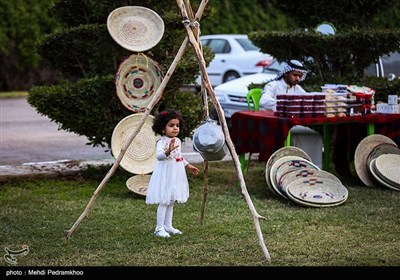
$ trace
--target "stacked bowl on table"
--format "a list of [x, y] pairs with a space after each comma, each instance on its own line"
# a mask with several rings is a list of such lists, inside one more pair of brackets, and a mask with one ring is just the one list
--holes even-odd
[[359, 143], [356, 149], [354, 159], [356, 172], [361, 181], [368, 187], [381, 187], [390, 189], [400, 191], [400, 149], [394, 141], [383, 135], [375, 134], [366, 137]]
[[352, 85], [325, 84], [322, 88], [322, 92], [310, 92], [302, 94], [291, 94], [283, 93], [276, 96], [277, 102], [276, 111], [274, 112], [275, 116], [291, 118], [305, 118], [336, 117], [343, 117], [353, 115], [362, 115], [371, 114], [372, 102], [375, 91], [367, 87], [363, 87]]
[[311, 161], [310, 157], [302, 150], [296, 147], [290, 146], [281, 148], [271, 155], [266, 165], [266, 178], [267, 184], [273, 193], [285, 199], [288, 199], [303, 206], [316, 207], [330, 207], [342, 204], [348, 199], [348, 190], [337, 177], [330, 173], [321, 169]]
[[279, 117], [296, 118], [326, 117], [343, 117], [348, 115], [349, 107], [348, 103], [350, 100], [347, 93], [339, 93], [331, 92], [333, 93], [319, 92], [309, 92], [311, 93], [299, 94], [277, 94], [277, 103], [276, 110], [274, 114]]

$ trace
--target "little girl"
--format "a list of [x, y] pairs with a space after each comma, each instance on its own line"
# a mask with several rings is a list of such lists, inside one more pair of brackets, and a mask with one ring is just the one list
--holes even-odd
[[177, 137], [180, 132], [180, 128], [183, 124], [182, 116], [178, 111], [171, 110], [160, 112], [153, 122], [152, 128], [155, 133], [161, 135], [161, 139], [156, 142], [156, 150], [157, 162], [151, 177], [147, 191], [146, 200], [146, 204], [159, 204], [157, 211], [157, 223], [154, 235], [161, 237], [170, 237], [170, 234], [182, 234], [182, 232], [172, 226], [173, 207], [175, 202], [182, 203], [186, 202], [189, 196], [189, 186], [185, 168], [186, 166], [194, 175], [198, 175], [199, 169], [187, 162], [181, 155], [181, 141]]

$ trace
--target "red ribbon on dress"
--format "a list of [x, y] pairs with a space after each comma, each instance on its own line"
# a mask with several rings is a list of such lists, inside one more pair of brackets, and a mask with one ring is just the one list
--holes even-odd
[[183, 161], [183, 157], [174, 158], [176, 159], [176, 163], [177, 162]]

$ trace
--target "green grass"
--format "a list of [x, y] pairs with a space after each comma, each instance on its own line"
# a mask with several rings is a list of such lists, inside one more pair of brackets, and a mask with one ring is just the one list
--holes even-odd
[[[25, 266], [282, 266], [400, 266], [400, 193], [392, 190], [367, 188], [356, 178], [342, 181], [349, 191], [349, 199], [341, 206], [322, 208], [306, 208], [283, 199], [271, 192], [266, 185], [263, 164], [254, 161], [245, 177], [248, 191], [259, 214], [268, 219], [260, 221], [265, 242], [271, 257], [271, 263], [267, 262], [259, 244], [251, 214], [238, 185], [232, 162], [209, 163], [209, 188], [204, 223], [199, 223], [201, 201], [203, 196], [204, 174], [195, 177], [189, 174], [190, 196], [186, 204], [177, 204], [174, 210], [174, 225], [185, 234], [165, 239], [154, 237], [153, 232], [155, 226], [157, 205], [146, 205], [143, 198], [137, 196], [126, 188], [125, 181], [132, 175], [118, 170], [100, 193], [88, 217], [83, 220], [70, 239], [66, 239], [64, 231], [70, 229], [83, 211], [108, 169], [92, 169], [74, 179], [41, 180], [10, 182], [0, 185], [0, 247], [18, 250], [25, 244], [29, 246], [29, 254], [18, 257], [18, 265]], [[0, 266], [9, 266], [3, 258]]]
[[11, 91], [7, 92], [0, 92], [0, 99], [11, 98], [23, 97], [27, 97], [28, 93], [27, 91]]

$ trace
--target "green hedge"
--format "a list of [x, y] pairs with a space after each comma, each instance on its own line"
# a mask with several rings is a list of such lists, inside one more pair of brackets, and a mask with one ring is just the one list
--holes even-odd
[[322, 83], [331, 83], [331, 81], [336, 79], [359, 80], [364, 76], [364, 70], [380, 56], [395, 51], [399, 51], [400, 34], [400, 30], [349, 30], [338, 33], [333, 36], [328, 36], [319, 34], [313, 31], [294, 30], [287, 32], [267, 31], [250, 33], [249, 38], [264, 52], [272, 54], [279, 61], [285, 61], [291, 58], [295, 58], [304, 61], [310, 71], [319, 78]]
[[[51, 86], [34, 87], [29, 90], [28, 103], [37, 109], [39, 113], [45, 115], [58, 124], [60, 129], [86, 136], [88, 139], [88, 144], [95, 146], [106, 146], [111, 147], [111, 138], [114, 128], [124, 117], [136, 113], [125, 108], [120, 101], [116, 94], [114, 79], [113, 75], [84, 79], [74, 83], [64, 83], [59, 85]], [[156, 114], [158, 109], [166, 107], [170, 108], [174, 108], [181, 111], [184, 117], [186, 124], [186, 128], [182, 133], [181, 138], [191, 137], [193, 131], [200, 123], [204, 119], [202, 105], [202, 100], [201, 95], [190, 92], [168, 91], [163, 94], [162, 100], [157, 107], [150, 114]]]

